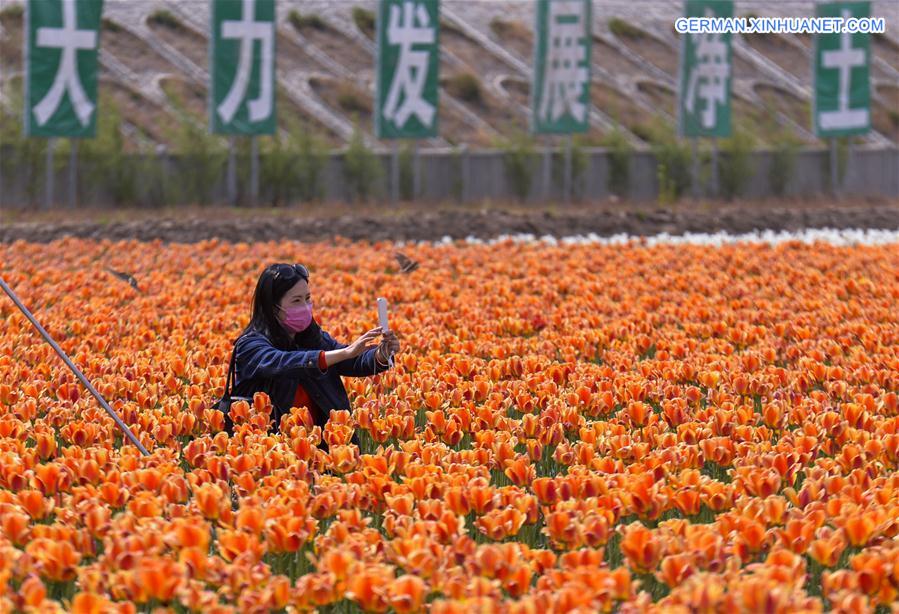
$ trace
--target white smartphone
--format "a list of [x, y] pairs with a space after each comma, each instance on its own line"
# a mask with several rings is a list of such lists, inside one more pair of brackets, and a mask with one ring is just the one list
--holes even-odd
[[383, 297], [379, 297], [377, 300], [377, 305], [379, 321], [379, 325], [384, 333], [388, 332], [387, 305], [387, 299]]

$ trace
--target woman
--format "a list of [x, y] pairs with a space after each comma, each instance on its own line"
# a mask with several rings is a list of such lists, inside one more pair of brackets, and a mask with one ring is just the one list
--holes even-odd
[[[291, 407], [305, 406], [309, 408], [315, 424], [324, 428], [330, 409], [352, 409], [340, 376], [367, 377], [388, 370], [393, 363], [391, 356], [401, 348], [393, 331], [384, 333], [382, 341], [376, 345], [371, 344], [382, 331], [379, 327], [370, 330], [348, 345], [339, 343], [320, 327], [313, 317], [313, 302], [309, 282], [309, 272], [303, 265], [272, 264], [261, 273], [254, 293], [252, 319], [235, 343], [235, 375], [233, 396], [252, 397], [256, 391], [266, 392], [273, 403], [271, 432], [278, 432], [282, 415], [288, 414]], [[354, 433], [353, 442], [359, 444]]]

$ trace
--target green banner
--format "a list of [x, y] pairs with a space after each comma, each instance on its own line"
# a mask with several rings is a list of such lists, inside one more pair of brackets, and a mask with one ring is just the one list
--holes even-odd
[[592, 12], [590, 0], [537, 0], [535, 15], [535, 30], [537, 34], [534, 49], [534, 74], [531, 91], [531, 130], [536, 133], [563, 133], [586, 132], [589, 126], [591, 68]]
[[[839, 32], [830, 34], [816, 34], [814, 38], [814, 99], [812, 117], [814, 132], [820, 137], [833, 137], [867, 133], [871, 126], [870, 97], [870, 37], [868, 33]], [[834, 2], [816, 5], [817, 17], [834, 17], [851, 18], [870, 17], [870, 3], [866, 1]]]
[[210, 132], [224, 134], [272, 134], [276, 131], [275, 36], [275, 0], [211, 0], [211, 25], [209, 58], [211, 62], [209, 108]]
[[103, 0], [30, 0], [26, 3], [24, 50], [26, 71], [24, 103], [24, 132], [30, 136], [55, 137], [94, 137], [96, 133], [97, 99], [97, 72], [100, 24]]
[[[731, 132], [732, 33], [707, 33], [681, 34], [677, 106], [678, 132], [682, 137], [728, 137]], [[733, 18], [733, 0], [686, 0], [684, 7], [685, 17]]]
[[439, 51], [439, 0], [380, 0], [378, 5], [376, 44], [376, 73], [377, 77], [374, 115], [375, 135], [382, 139], [435, 137], [438, 133]]

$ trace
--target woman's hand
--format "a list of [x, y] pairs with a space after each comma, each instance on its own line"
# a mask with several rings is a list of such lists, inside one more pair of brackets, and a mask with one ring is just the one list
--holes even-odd
[[381, 342], [378, 347], [378, 356], [383, 364], [385, 363], [390, 355], [394, 354], [400, 350], [400, 345], [395, 333], [392, 331], [388, 331], [383, 337]]
[[346, 358], [353, 358], [377, 345], [369, 343], [381, 334], [381, 327], [377, 327], [365, 333], [353, 342], [343, 349], [346, 353]]

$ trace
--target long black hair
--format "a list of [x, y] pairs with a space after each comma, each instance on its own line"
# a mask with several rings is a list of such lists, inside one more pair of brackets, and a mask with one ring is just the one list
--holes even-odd
[[308, 270], [302, 265], [296, 264], [275, 263], [266, 267], [259, 276], [253, 298], [253, 308], [250, 322], [240, 336], [252, 332], [259, 332], [266, 336], [276, 348], [287, 351], [297, 348], [320, 348], [323, 344], [322, 331], [314, 316], [309, 326], [301, 332], [291, 335], [276, 317], [275, 307], [287, 292], [303, 278], [308, 284], [309, 278]]

